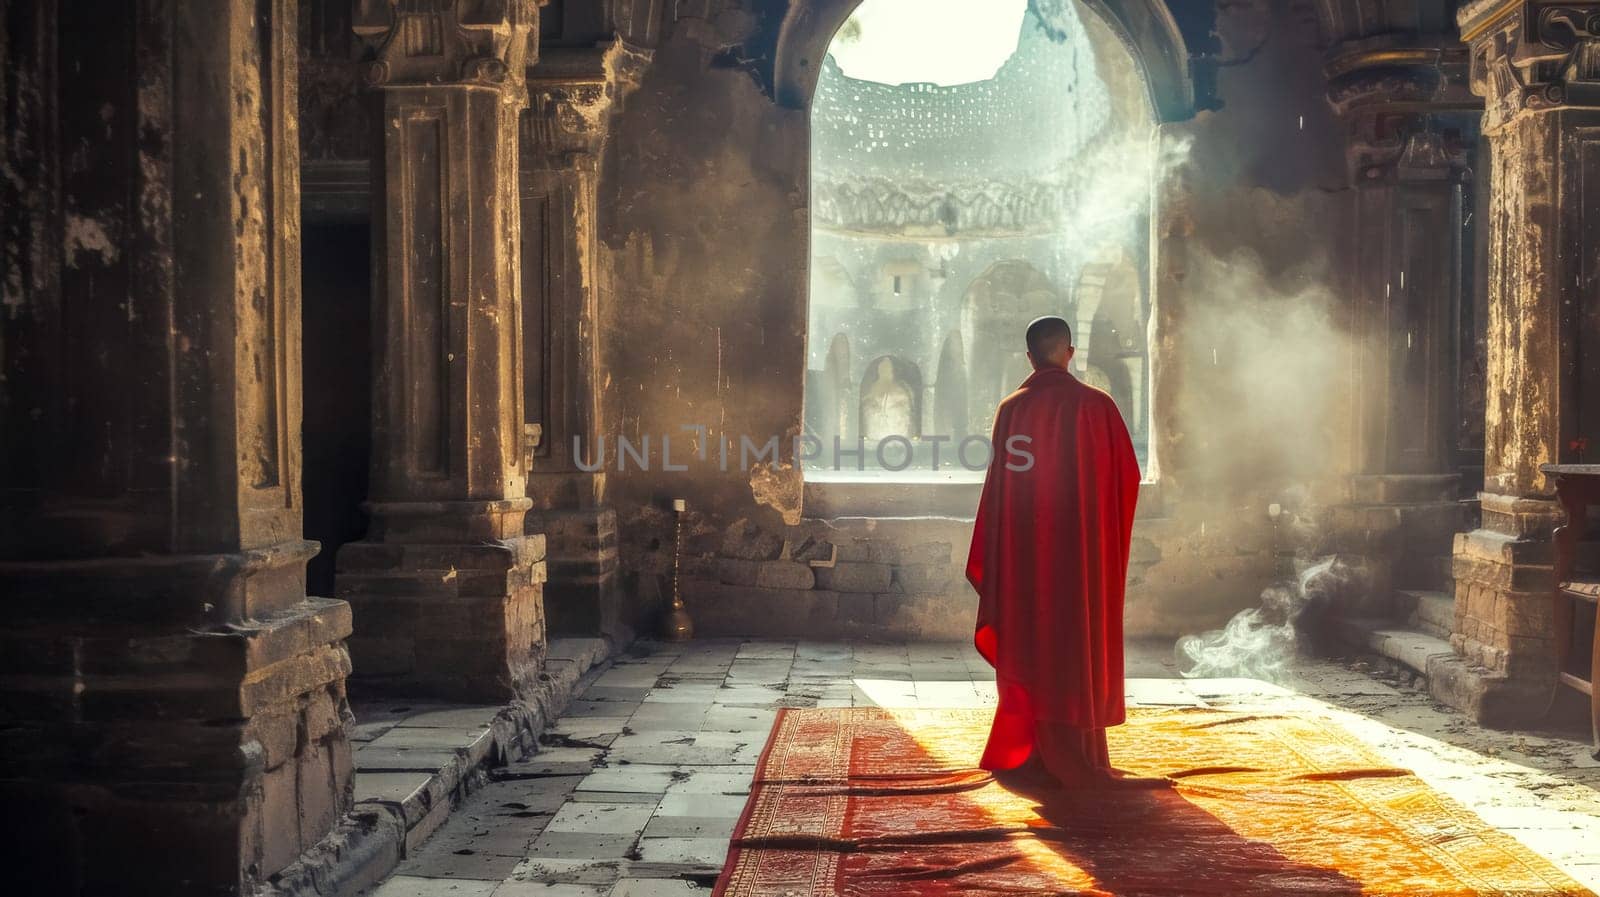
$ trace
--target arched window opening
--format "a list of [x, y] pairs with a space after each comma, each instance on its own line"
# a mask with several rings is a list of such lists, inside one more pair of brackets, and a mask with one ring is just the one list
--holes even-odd
[[[823, 447], [805, 462], [810, 481], [868, 478], [928, 482], [932, 444], [988, 434], [997, 404], [1030, 374], [1022, 336], [1030, 319], [1050, 313], [1068, 318], [1078, 334], [1077, 377], [1109, 392], [1123, 412], [1142, 460], [1149, 440], [1146, 261], [1152, 115], [1138, 66], [1123, 42], [1092, 12], [1073, 1], [1044, 28], [1023, 0], [993, 0], [1003, 33], [969, 34], [950, 0], [864, 0], [829, 46], [812, 104], [811, 254], [807, 428]], [[933, 480], [981, 479], [982, 471], [946, 464]]]

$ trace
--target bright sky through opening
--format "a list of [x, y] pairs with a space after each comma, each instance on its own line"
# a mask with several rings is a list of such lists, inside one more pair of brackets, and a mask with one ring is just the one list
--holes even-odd
[[[829, 50], [844, 73], [853, 78], [894, 85], [915, 82], [955, 85], [992, 79], [1000, 67], [1015, 51], [1028, 0], [864, 0], [834, 39]], [[982, 3], [983, 15], [973, 15], [974, 4]]]

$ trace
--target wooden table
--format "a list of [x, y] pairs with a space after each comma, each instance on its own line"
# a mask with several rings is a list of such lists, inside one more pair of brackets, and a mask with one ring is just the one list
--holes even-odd
[[1596, 688], [1595, 679], [1600, 670], [1600, 625], [1596, 625], [1588, 658], [1574, 648], [1573, 641], [1577, 607], [1581, 603], [1600, 608], [1600, 570], [1579, 563], [1578, 548], [1590, 535], [1588, 506], [1600, 503], [1600, 464], [1546, 464], [1540, 469], [1555, 480], [1558, 499], [1566, 514], [1566, 522], [1554, 531], [1555, 551], [1554, 623], [1559, 686], [1569, 686], [1590, 698], [1592, 735], [1600, 758], [1600, 689]]

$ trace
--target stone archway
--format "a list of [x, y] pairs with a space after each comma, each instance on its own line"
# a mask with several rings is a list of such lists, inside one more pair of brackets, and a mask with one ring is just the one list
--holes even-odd
[[[1190, 55], [1183, 33], [1163, 0], [1083, 0], [1084, 5], [1098, 15], [1125, 45], [1139, 65], [1151, 104], [1160, 122], [1187, 120], [1195, 112], [1196, 92], [1189, 65]], [[798, 109], [808, 108], [829, 43], [862, 0], [820, 0], [795, 4], [782, 23], [777, 39], [773, 77], [775, 97], [780, 105]], [[1046, 22], [1067, 0], [1031, 0], [1030, 5]]]
[[980, 369], [976, 363], [966, 376], [969, 389], [968, 407], [971, 420], [980, 428], [991, 421], [1000, 401], [1020, 384], [1029, 368], [1018, 336], [1034, 318], [1051, 313], [1073, 318], [1066, 294], [1040, 270], [1025, 260], [1003, 260], [992, 265], [967, 288], [961, 304], [961, 334], [974, 359], [985, 359], [989, 362]]

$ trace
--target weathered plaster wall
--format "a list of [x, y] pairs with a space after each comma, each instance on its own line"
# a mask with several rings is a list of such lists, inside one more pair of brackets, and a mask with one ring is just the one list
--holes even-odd
[[[818, 574], [815, 541], [828, 542], [829, 526], [804, 522], [799, 477], [791, 465], [776, 473], [739, 461], [739, 438], [781, 438], [786, 466], [802, 416], [807, 284], [807, 112], [774, 103], [762, 71], [785, 10], [776, 3], [670, 21], [653, 67], [618, 114], [601, 177], [601, 237], [606, 271], [600, 311], [605, 366], [603, 434], [650, 440], [654, 470], [612, 473], [610, 499], [619, 509], [627, 590], [648, 600], [671, 559], [670, 500], [688, 499], [685, 597], [719, 632], [766, 631], [779, 613], [806, 632], [959, 636], [969, 633], [972, 598], [959, 576], [967, 524], [835, 522], [833, 544], [852, 546], [832, 561], [900, 567], [894, 558], [909, 549], [943, 572], [921, 580], [892, 570], [858, 570], [841, 589], [836, 574]], [[1317, 33], [1308, 18], [1261, 4], [1233, 4], [1218, 23], [1224, 62], [1217, 76], [1221, 108], [1164, 129], [1179, 183], [1160, 200], [1155, 233], [1161, 372], [1156, 400], [1161, 485], [1146, 501], [1136, 535], [1136, 570], [1128, 610], [1132, 632], [1177, 632], [1213, 623], [1254, 602], [1292, 541], [1266, 517], [1269, 501], [1305, 505], [1334, 498], [1345, 458], [1338, 300], [1327, 278], [1343, 216], [1342, 137], [1326, 110]], [[908, 624], [903, 601], [881, 597], [925, 593], [929, 612]], [[662, 470], [661, 437], [672, 436], [672, 461], [688, 470]], [[706, 460], [694, 456], [703, 436], [682, 426], [705, 426]], [[792, 601], [810, 602], [806, 615], [790, 614]], [[716, 447], [733, 444], [726, 470]]]
[[[1283, 573], [1282, 560], [1295, 551], [1317, 551], [1328, 505], [1343, 500], [1350, 460], [1349, 379], [1351, 353], [1340, 272], [1348, 201], [1341, 161], [1343, 136], [1324, 103], [1316, 30], [1284, 4], [1232, 5], [1216, 22], [1223, 61], [1216, 72], [1220, 108], [1160, 128], [1163, 151], [1172, 160], [1156, 200], [1153, 267], [1156, 302], [1152, 420], [1163, 509], [1136, 532], [1152, 541], [1159, 558], [1129, 595], [1129, 629], [1167, 633], [1201, 627], [1254, 602], [1266, 584]], [[1276, 502], [1284, 512], [1274, 521], [1267, 511]]]

